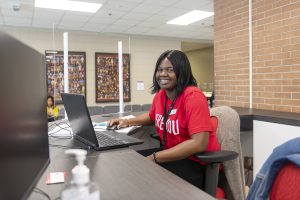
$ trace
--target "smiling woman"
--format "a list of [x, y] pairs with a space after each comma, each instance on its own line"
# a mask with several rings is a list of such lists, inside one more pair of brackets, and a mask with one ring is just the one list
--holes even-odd
[[176, 85], [177, 79], [172, 65], [170, 61], [166, 58], [161, 62], [161, 64], [158, 68], [155, 75], [156, 77], [157, 82], [160, 87], [160, 88], [164, 89], [169, 92], [172, 92], [174, 89]]
[[120, 127], [134, 126], [139, 125], [155, 125], [156, 129], [161, 141], [162, 149], [152, 149], [139, 152], [150, 160], [160, 165], [199, 188], [203, 189], [203, 179], [204, 169], [203, 165], [192, 156], [197, 153], [205, 151], [212, 151], [219, 150], [219, 145], [217, 141], [216, 136], [212, 131], [207, 101], [203, 93], [196, 87], [197, 83], [192, 73], [190, 64], [188, 58], [183, 52], [176, 50], [168, 50], [161, 54], [156, 63], [153, 79], [152, 93], [155, 93], [150, 112], [130, 119], [130, 121], [122, 119], [115, 119], [108, 122], [110, 126], [116, 124]]

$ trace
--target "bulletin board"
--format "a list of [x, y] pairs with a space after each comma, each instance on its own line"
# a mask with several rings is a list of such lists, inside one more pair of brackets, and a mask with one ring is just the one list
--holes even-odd
[[[60, 94], [64, 92], [64, 58], [63, 51], [46, 50], [45, 53], [46, 62], [47, 80], [47, 89], [48, 95], [52, 95], [55, 99], [55, 103], [62, 103], [62, 100]], [[74, 52], [70, 51], [72, 52], [68, 52], [68, 61], [69, 93], [86, 95], [86, 52]]]
[[[119, 102], [119, 75], [118, 70], [119, 72], [118, 61], [118, 53], [95, 53], [95, 66], [96, 74], [95, 72], [96, 78], [95, 76], [96, 82], [96, 103], [107, 102]], [[130, 100], [130, 54], [123, 54], [123, 97], [125, 102], [131, 101]]]

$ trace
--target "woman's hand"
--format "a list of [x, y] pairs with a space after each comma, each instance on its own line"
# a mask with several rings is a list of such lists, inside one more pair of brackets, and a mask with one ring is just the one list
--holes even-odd
[[115, 118], [117, 119], [113, 119], [109, 121], [108, 122], [108, 126], [116, 125], [119, 127], [117, 128], [122, 128], [131, 126], [130, 121], [130, 119], [125, 119]]
[[147, 159], [153, 162], [154, 162], [153, 157], [154, 156], [150, 155], [146, 157]]
[[127, 118], [123, 119], [119, 118], [113, 119], [108, 121], [108, 126], [117, 125], [119, 129], [120, 128], [134, 126], [152, 125], [155, 123], [151, 120], [151, 119], [148, 113], [145, 113], [133, 118]]

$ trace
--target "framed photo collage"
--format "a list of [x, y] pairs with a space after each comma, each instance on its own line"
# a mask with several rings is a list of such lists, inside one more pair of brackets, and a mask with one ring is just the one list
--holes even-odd
[[[119, 101], [119, 85], [118, 62], [118, 53], [99, 53], [95, 52], [95, 89], [96, 103], [107, 102], [115, 102]], [[47, 90], [48, 94], [53, 96], [56, 104], [61, 104], [62, 100], [60, 94], [64, 92], [64, 56], [62, 51], [45, 50], [47, 80]], [[68, 54], [69, 91], [70, 93], [86, 95], [86, 52], [80, 52], [70, 51]], [[130, 54], [123, 54], [123, 93], [124, 101], [126, 102], [130, 101]]]

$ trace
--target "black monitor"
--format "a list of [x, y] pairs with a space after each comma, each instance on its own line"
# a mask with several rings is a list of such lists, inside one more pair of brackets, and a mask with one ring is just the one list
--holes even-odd
[[44, 56], [40, 53], [15, 39], [7, 34], [0, 32], [0, 93], [0, 189], [0, 199], [26, 199], [34, 187], [49, 163], [49, 148], [48, 144], [46, 104], [47, 100], [46, 77]]

